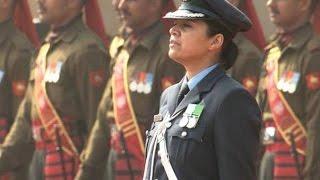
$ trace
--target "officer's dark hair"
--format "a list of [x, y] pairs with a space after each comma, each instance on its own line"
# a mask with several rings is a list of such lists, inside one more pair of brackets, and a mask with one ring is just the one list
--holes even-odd
[[235, 35], [235, 34], [231, 32], [228, 29], [217, 22], [212, 20], [204, 20], [208, 27], [207, 34], [210, 37], [220, 33], [221, 34], [224, 36], [224, 40], [222, 48], [222, 51], [220, 55], [221, 60], [220, 62], [226, 70], [227, 70], [233, 66], [237, 58], [238, 54], [238, 49], [234, 42], [232, 40]]

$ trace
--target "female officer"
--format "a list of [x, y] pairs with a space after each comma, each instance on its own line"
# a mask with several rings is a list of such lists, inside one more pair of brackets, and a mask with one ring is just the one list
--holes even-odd
[[225, 74], [225, 70], [232, 66], [237, 56], [237, 49], [232, 40], [237, 32], [248, 30], [251, 25], [250, 20], [240, 11], [225, 0], [184, 0], [178, 10], [167, 14], [165, 18], [174, 19], [174, 25], [170, 30], [171, 35], [169, 49], [169, 56], [174, 60], [183, 65], [187, 72], [181, 82], [168, 88], [162, 95], [160, 113], [154, 117], [154, 123], [147, 135], [146, 158], [144, 180], [164, 179], [175, 180], [256, 180], [256, 169], [255, 165], [259, 146], [260, 116], [260, 111], [255, 101], [243, 87]]

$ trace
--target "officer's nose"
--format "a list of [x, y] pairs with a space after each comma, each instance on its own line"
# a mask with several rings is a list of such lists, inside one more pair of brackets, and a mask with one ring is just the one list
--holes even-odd
[[174, 25], [174, 26], [170, 28], [169, 33], [170, 31], [170, 35], [174, 36], [178, 36], [179, 35], [179, 31], [177, 25]]
[[121, 0], [112, 0], [112, 6], [116, 9], [114, 10], [118, 10], [119, 5], [120, 1]]
[[267, 0], [267, 4], [266, 2], [267, 7], [270, 7], [274, 5], [274, 3], [278, 0]]
[[126, 4], [126, 0], [119, 0], [118, 5], [117, 9], [118, 8], [120, 10], [125, 8]]

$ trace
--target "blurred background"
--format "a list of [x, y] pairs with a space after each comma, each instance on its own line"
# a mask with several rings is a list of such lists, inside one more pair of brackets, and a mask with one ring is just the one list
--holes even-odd
[[[115, 11], [112, 9], [111, 2], [113, 0], [99, 0], [100, 5], [100, 9], [103, 15], [104, 22], [106, 27], [105, 27], [108, 34], [108, 35], [112, 36], [116, 33], [119, 26], [119, 22], [116, 15]], [[262, 0], [253, 0], [258, 15], [260, 19], [261, 24], [263, 27], [265, 35], [268, 38], [271, 34], [274, 28], [269, 19], [266, 7], [266, 1]], [[31, 7], [33, 15], [34, 17], [38, 16], [36, 14], [35, 8], [36, 10], [35, 0], [29, 0]], [[179, 5], [180, 0], [175, 0], [177, 6], [178, 5]]]

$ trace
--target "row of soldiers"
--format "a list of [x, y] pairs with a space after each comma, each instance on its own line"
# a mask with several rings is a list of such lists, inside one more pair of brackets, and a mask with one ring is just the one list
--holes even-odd
[[[152, 123], [153, 115], [157, 114], [162, 91], [182, 78], [185, 70], [168, 57], [168, 24], [160, 20], [163, 14], [172, 8], [173, 2], [169, 0], [113, 0], [112, 4], [118, 13], [122, 26], [108, 48], [105, 36], [98, 33], [100, 37], [84, 24], [90, 22], [82, 20], [82, 9], [91, 5], [95, 0], [37, 0], [40, 21], [49, 25], [50, 29], [40, 47], [33, 50], [32, 45], [27, 39], [14, 25], [14, 9], [25, 0], [0, 0], [0, 137], [2, 145], [0, 147], [0, 171], [4, 179], [30, 179], [34, 180], [51, 179], [142, 179], [145, 153], [144, 145], [145, 133]], [[257, 95], [257, 100], [263, 112], [263, 121], [265, 128], [263, 139], [266, 146], [260, 166], [260, 180], [285, 179], [300, 179], [315, 180], [320, 178], [320, 123], [319, 96], [320, 90], [320, 42], [310, 22], [318, 0], [268, 0], [267, 5], [271, 20], [276, 26], [277, 31], [263, 54], [265, 44], [261, 28], [251, 0], [229, 0], [236, 6], [247, 14], [253, 22], [254, 28], [246, 34], [238, 34], [234, 41], [238, 46], [239, 55], [235, 65], [228, 73], [240, 82], [253, 96]], [[37, 42], [31, 34], [34, 43], [37, 47]]]

